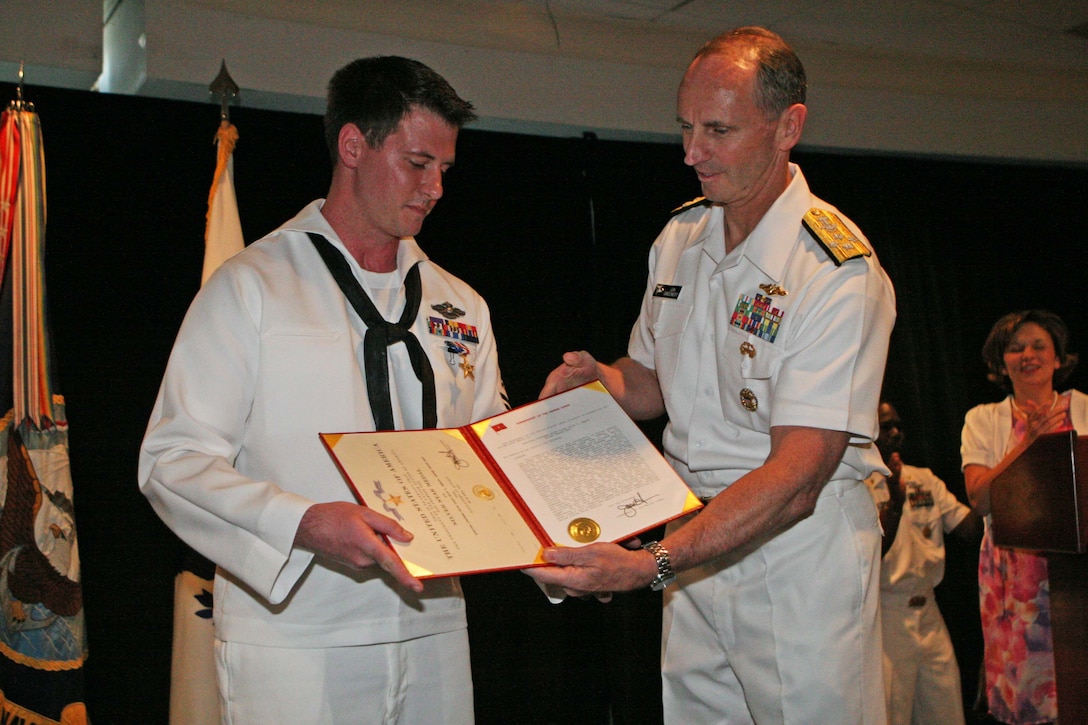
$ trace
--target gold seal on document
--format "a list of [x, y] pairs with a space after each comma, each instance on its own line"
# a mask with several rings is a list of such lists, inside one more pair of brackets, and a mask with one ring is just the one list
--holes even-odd
[[571, 538], [580, 543], [590, 543], [598, 539], [601, 533], [600, 526], [594, 520], [587, 518], [577, 518], [569, 523], [568, 528], [568, 532]]
[[477, 485], [473, 487], [473, 494], [478, 498], [485, 501], [494, 499], [494, 492], [488, 487], [481, 485]]

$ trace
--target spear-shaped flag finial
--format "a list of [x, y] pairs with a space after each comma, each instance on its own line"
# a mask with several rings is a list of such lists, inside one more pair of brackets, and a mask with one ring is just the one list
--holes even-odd
[[221, 109], [221, 121], [229, 121], [229, 104], [239, 93], [239, 86], [234, 82], [226, 68], [225, 61], [221, 61], [221, 67], [218, 74], [211, 84], [209, 88], [211, 94], [219, 98]]

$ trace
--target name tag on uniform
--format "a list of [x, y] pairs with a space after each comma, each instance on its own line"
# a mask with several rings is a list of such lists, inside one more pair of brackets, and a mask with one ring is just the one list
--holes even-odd
[[677, 285], [656, 284], [653, 294], [653, 297], [658, 297], [672, 299], [677, 299], [681, 291], [682, 287]]

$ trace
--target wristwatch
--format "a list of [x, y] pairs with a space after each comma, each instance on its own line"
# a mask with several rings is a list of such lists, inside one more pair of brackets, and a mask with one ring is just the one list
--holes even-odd
[[674, 582], [676, 578], [672, 566], [668, 550], [657, 541], [652, 541], [642, 545], [642, 548], [648, 551], [654, 556], [658, 571], [657, 575], [651, 583], [650, 588], [654, 591], [661, 591]]

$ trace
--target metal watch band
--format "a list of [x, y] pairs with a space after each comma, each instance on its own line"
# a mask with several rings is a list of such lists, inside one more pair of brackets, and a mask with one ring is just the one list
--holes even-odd
[[658, 573], [654, 580], [650, 583], [650, 588], [655, 591], [661, 591], [675, 581], [675, 575], [672, 568], [671, 561], [668, 550], [656, 540], [643, 544], [642, 548], [650, 552], [654, 557], [656, 562]]

